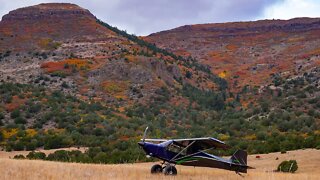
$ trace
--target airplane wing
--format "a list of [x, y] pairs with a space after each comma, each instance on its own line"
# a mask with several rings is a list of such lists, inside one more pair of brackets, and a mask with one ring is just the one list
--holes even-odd
[[177, 159], [176, 158], [176, 163], [181, 165], [188, 166], [195, 166], [206, 167], [217, 168], [234, 171], [239, 172], [247, 173], [247, 169], [251, 169], [252, 168], [244, 164], [238, 162], [234, 162], [230, 160], [225, 159], [212, 155], [205, 153], [199, 152], [199, 153], [191, 155], [192, 156], [185, 156], [181, 158]]
[[[166, 139], [145, 139], [145, 141], [152, 142], [164, 142], [169, 140]], [[141, 140], [143, 140], [142, 138]]]
[[190, 148], [196, 147], [193, 149], [202, 150], [213, 148], [226, 149], [227, 149], [230, 147], [223, 142], [217, 139], [211, 137], [207, 137], [205, 138], [198, 138], [180, 139], [173, 139], [172, 141], [176, 144], [180, 146], [182, 146], [186, 147], [192, 143], [193, 143]]

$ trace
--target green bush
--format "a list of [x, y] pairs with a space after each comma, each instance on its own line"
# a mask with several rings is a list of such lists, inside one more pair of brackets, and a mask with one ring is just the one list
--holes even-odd
[[10, 117], [14, 119], [20, 117], [20, 111], [21, 110], [17, 109], [13, 111], [14, 112], [11, 112], [10, 116], [12, 116]]
[[15, 154], [14, 159], [25, 159], [24, 155], [20, 155], [22, 154], [18, 155], [16, 155]]
[[108, 155], [107, 154], [103, 152], [99, 152], [93, 159], [94, 162], [97, 163], [108, 163]]
[[278, 166], [277, 171], [282, 172], [286, 172], [295, 173], [293, 172], [297, 171], [298, 167], [297, 162], [296, 160], [288, 160], [290, 161], [285, 161], [281, 162]]
[[58, 150], [51, 154], [49, 154], [47, 160], [54, 161], [59, 161], [66, 162], [70, 161], [70, 157], [68, 151], [62, 150]]
[[0, 113], [0, 120], [4, 119], [5, 117], [3, 113], [1, 111]]
[[46, 154], [42, 152], [35, 152], [33, 151], [29, 153], [26, 157], [26, 158], [31, 159], [42, 159], [42, 160], [46, 159]]

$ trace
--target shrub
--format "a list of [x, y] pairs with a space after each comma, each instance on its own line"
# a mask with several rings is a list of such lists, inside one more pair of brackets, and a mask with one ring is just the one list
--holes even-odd
[[28, 143], [26, 145], [26, 150], [28, 151], [32, 151], [36, 149], [36, 143], [32, 142]]
[[287, 153], [284, 149], [283, 151], [282, 149], [281, 154], [283, 154]]
[[33, 104], [31, 105], [30, 105], [29, 109], [29, 113], [38, 113], [41, 109], [41, 104]]
[[46, 158], [46, 154], [42, 152], [35, 152], [33, 151], [29, 153], [26, 157], [26, 158], [31, 159], [40, 159], [44, 160]]
[[17, 109], [13, 111], [14, 112], [11, 112], [10, 116], [12, 116], [10, 117], [14, 119], [20, 117], [20, 111], [21, 110]]
[[13, 145], [13, 150], [18, 151], [23, 151], [25, 147], [24, 148], [24, 144], [20, 141], [19, 141]]
[[15, 124], [26, 124], [27, 122], [24, 118], [20, 117], [18, 117], [14, 119]]
[[192, 77], [192, 72], [188, 71], [187, 71], [185, 75], [186, 78], [191, 79]]
[[16, 155], [15, 154], [14, 159], [25, 159], [24, 155], [20, 155], [22, 154], [18, 155]]
[[1, 111], [0, 113], [0, 120], [4, 119], [5, 117], [3, 113]]
[[287, 172], [294, 173], [296, 170], [297, 172], [298, 167], [297, 162], [296, 160], [288, 160], [290, 161], [285, 161], [281, 162], [278, 166], [277, 171], [283, 172]]
[[61, 86], [62, 87], [67, 89], [68, 87], [69, 89], [69, 86], [64, 80]]
[[103, 152], [99, 152], [93, 159], [94, 162], [97, 163], [107, 163], [108, 162], [108, 158], [107, 154]]
[[49, 154], [47, 160], [54, 161], [59, 161], [66, 162], [70, 161], [70, 157], [68, 153], [68, 151], [62, 150], [58, 150], [51, 154]]

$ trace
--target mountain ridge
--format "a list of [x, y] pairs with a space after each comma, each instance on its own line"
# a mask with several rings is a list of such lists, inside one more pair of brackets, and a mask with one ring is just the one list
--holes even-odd
[[302, 24], [316, 24], [320, 23], [320, 18], [300, 17], [296, 18], [294, 18], [286, 20], [282, 19], [267, 19], [263, 20], [247, 21], [236, 21], [217, 23], [213, 23], [193, 24], [185, 25], [181, 26], [171, 29], [161, 31], [150, 34], [146, 36], [152, 36], [156, 34], [162, 33], [170, 31], [189, 30], [193, 28], [198, 28], [204, 30], [207, 28], [217, 27], [221, 27], [221, 29], [216, 29], [218, 30], [224, 30], [230, 28], [238, 28], [243, 26], [250, 27], [263, 27], [272, 26], [284, 26]]
[[211, 66], [212, 72], [219, 74], [223, 77], [228, 80], [229, 84], [237, 83], [236, 80], [241, 81], [241, 86], [232, 88], [236, 91], [247, 85], [254, 86], [263, 86], [270, 83], [273, 75], [279, 73], [299, 74], [299, 67], [307, 69], [318, 65], [319, 47], [317, 42], [319, 41], [318, 34], [320, 30], [320, 18], [296, 18], [289, 20], [264, 20], [245, 22], [234, 22], [228, 23], [206, 24], [190, 25], [179, 27], [174, 29], [152, 34], [143, 38], [147, 41], [182, 56], [192, 56], [197, 58], [199, 62]]

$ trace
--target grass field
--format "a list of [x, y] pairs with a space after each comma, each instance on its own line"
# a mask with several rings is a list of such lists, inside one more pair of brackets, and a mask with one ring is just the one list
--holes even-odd
[[[270, 180], [274, 179], [289, 180], [296, 180], [319, 179], [320, 175], [320, 150], [311, 149], [290, 151], [285, 154], [274, 153], [258, 155], [262, 158], [257, 159], [255, 155], [250, 155], [248, 161], [249, 165], [257, 168], [250, 171], [242, 177], [232, 172], [216, 169], [177, 166], [178, 171], [178, 175], [174, 177], [170, 177], [162, 175], [151, 175], [149, 171], [153, 163], [141, 163], [133, 164], [111, 165], [83, 164], [38, 161], [8, 159], [9, 156], [13, 156], [15, 152], [8, 153], [2, 152], [0, 154], [0, 179], [8, 180], [15, 179], [28, 179], [32, 180], [53, 179], [118, 179], [124, 179], [128, 180], [135, 179], [185, 179], [189, 180], [196, 179], [219, 179], [223, 180], [228, 179], [265, 179]], [[272, 170], [276, 169], [277, 165], [284, 160], [289, 160], [293, 159], [297, 160], [299, 168], [295, 174], [280, 173], [272, 172]]]

